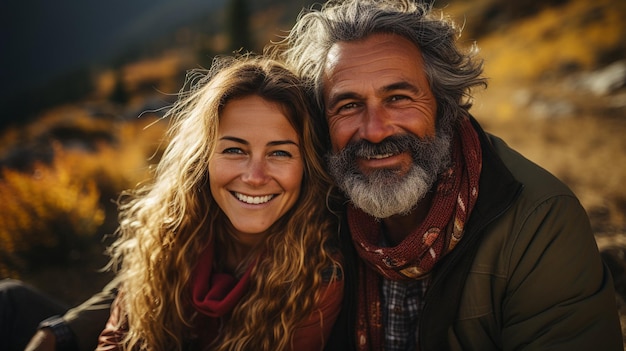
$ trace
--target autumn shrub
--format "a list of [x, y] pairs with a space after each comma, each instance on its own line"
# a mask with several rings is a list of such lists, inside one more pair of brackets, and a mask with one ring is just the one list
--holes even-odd
[[[54, 156], [51, 161], [34, 161], [28, 168], [18, 169], [6, 167], [0, 169], [0, 277], [18, 277], [22, 272], [34, 269], [43, 264], [53, 262], [60, 263], [67, 262], [73, 253], [79, 252], [96, 240], [100, 243], [103, 235], [112, 233], [117, 225], [117, 210], [115, 202], [121, 191], [134, 187], [148, 178], [151, 164], [158, 162], [163, 144], [164, 124], [152, 115], [144, 118], [128, 121], [119, 121], [108, 129], [113, 137], [90, 142], [89, 147], [82, 147], [59, 140], [50, 140], [48, 146]], [[65, 129], [75, 128], [86, 130], [81, 124], [86, 123], [84, 118], [75, 118], [75, 124], [65, 125]], [[58, 124], [51, 123], [46, 130], [58, 130]]]
[[65, 157], [62, 149], [57, 147], [56, 156], [51, 166], [36, 162], [31, 173], [26, 173], [6, 168], [0, 170], [0, 254], [0, 275], [6, 277], [14, 277], [29, 266], [67, 260], [72, 251], [78, 248], [85, 239], [94, 235], [104, 219], [104, 214], [100, 204], [100, 193], [95, 181], [77, 176], [75, 170], [80, 168], [79, 159], [75, 157]]

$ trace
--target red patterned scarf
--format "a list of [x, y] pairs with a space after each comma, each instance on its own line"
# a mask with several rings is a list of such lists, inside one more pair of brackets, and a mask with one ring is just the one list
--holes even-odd
[[382, 350], [384, 343], [384, 332], [382, 324], [382, 313], [379, 293], [381, 276], [391, 280], [406, 280], [421, 279], [427, 276], [438, 261], [455, 247], [463, 235], [464, 226], [472, 210], [478, 195], [478, 186], [482, 163], [480, 144], [476, 133], [468, 119], [464, 117], [452, 146], [452, 166], [438, 178], [432, 205], [424, 221], [407, 236], [397, 247], [379, 247], [382, 233], [379, 221], [360, 210], [350, 206], [347, 212], [350, 231], [355, 248], [362, 259], [359, 269], [359, 284], [357, 326], [357, 349], [362, 350]]

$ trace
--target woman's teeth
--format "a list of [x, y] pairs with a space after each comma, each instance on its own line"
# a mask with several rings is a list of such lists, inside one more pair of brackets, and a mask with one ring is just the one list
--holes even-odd
[[257, 196], [249, 196], [238, 193], [234, 193], [237, 199], [243, 202], [250, 204], [260, 204], [265, 203], [269, 201], [273, 198], [273, 195]]

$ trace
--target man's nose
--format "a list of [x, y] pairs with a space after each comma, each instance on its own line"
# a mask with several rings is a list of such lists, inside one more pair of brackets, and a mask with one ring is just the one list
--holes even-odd
[[259, 186], [267, 183], [270, 178], [268, 173], [266, 161], [263, 159], [252, 158], [247, 164], [247, 168], [245, 170], [242, 174], [242, 180], [247, 183], [254, 186]]
[[373, 143], [378, 143], [393, 134], [393, 126], [388, 112], [381, 106], [368, 106], [367, 111], [364, 116], [360, 130], [360, 137]]

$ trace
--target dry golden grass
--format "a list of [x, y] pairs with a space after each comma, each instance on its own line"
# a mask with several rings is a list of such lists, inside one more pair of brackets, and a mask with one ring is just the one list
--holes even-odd
[[[522, 113], [511, 106], [512, 99], [511, 94], [517, 90], [527, 88], [532, 91], [539, 89], [542, 81], [567, 74], [571, 70], [592, 70], [606, 63], [607, 55], [617, 52], [617, 58], [623, 59], [626, 51], [626, 23], [623, 19], [626, 14], [626, 2], [621, 0], [598, 0], [591, 2], [584, 0], [571, 0], [558, 7], [548, 7], [534, 15], [511, 22], [503, 23], [496, 29], [477, 39], [474, 33], [464, 33], [461, 38], [461, 43], [468, 45], [476, 43], [480, 49], [480, 57], [485, 60], [485, 75], [490, 81], [489, 93], [495, 96], [493, 104], [486, 105], [486, 109], [495, 111], [502, 119], [516, 118]], [[445, 8], [446, 12], [459, 23], [466, 23], [471, 31], [471, 21], [484, 21], [485, 18], [470, 13], [484, 11], [490, 4], [502, 2], [498, 0], [477, 0], [469, 2], [458, 1]]]
[[[584, 69], [591, 69], [597, 66], [600, 56], [619, 47], [623, 47], [626, 39], [626, 23], [623, 19], [626, 12], [626, 2], [621, 0], [596, 0], [592, 2], [585, 0], [572, 0], [561, 6], [546, 8], [535, 15], [510, 23], [478, 40], [478, 44], [481, 49], [481, 55], [486, 61], [486, 75], [494, 80], [509, 84], [528, 83], [571, 65]], [[458, 21], [468, 21], [456, 7], [448, 7]], [[462, 37], [463, 41], [476, 39]]]

